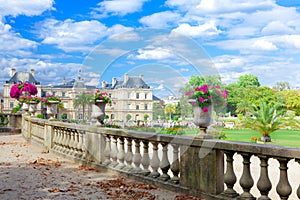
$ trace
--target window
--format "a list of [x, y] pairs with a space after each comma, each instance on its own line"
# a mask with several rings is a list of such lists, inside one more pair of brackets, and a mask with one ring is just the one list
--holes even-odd
[[10, 108], [13, 108], [14, 106], [14, 102], [10, 102]]
[[115, 119], [115, 118], [114, 114], [111, 114], [111, 119]]
[[62, 97], [65, 97], [66, 94], [64, 93], [66, 92], [62, 92]]
[[145, 99], [147, 99], [147, 93], [145, 93]]
[[127, 108], [129, 109], [127, 110], [130, 110], [131, 104], [128, 104]]
[[79, 114], [79, 117], [78, 117], [80, 120], [83, 119], [83, 114]]
[[139, 99], [139, 93], [136, 93], [136, 99]]
[[139, 105], [136, 105], [136, 110], [139, 110]]
[[54, 97], [56, 95], [56, 91], [53, 91], [52, 94]]
[[41, 97], [45, 97], [46, 96], [46, 92], [44, 91], [42, 91]]
[[144, 110], [148, 110], [148, 104], [145, 104], [144, 106]]

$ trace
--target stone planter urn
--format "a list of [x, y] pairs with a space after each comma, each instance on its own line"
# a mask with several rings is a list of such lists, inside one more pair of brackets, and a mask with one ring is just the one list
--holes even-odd
[[211, 136], [213, 135], [207, 134], [207, 127], [211, 124], [212, 120], [212, 116], [213, 106], [212, 104], [208, 105], [208, 112], [204, 112], [200, 106], [195, 102], [197, 101], [192, 99], [188, 101], [193, 107], [194, 120], [193, 123], [200, 128], [200, 133], [197, 135], [196, 136], [197, 138], [206, 139], [210, 139], [214, 138]]
[[23, 104], [22, 102], [22, 110], [24, 111], [24, 115], [30, 115], [29, 110], [29, 105], [28, 104], [24, 102]]
[[48, 101], [48, 104], [47, 102], [46, 107], [47, 111], [46, 112], [48, 116], [49, 114], [49, 120], [52, 121], [50, 120], [55, 120], [55, 115], [57, 114], [57, 110], [58, 110], [57, 106], [59, 103], [59, 101]]
[[35, 117], [35, 112], [36, 114], [38, 102], [30, 102], [29, 104], [29, 108], [28, 112], [29, 112], [31, 117]]
[[95, 119], [96, 123], [96, 125], [104, 126], [102, 125], [104, 125], [105, 111], [106, 102], [105, 102], [102, 100], [95, 100], [97, 101], [93, 101], [92, 108], [92, 119]]

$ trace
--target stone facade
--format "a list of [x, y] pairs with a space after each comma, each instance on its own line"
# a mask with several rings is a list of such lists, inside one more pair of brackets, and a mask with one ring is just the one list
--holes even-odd
[[[124, 79], [120, 80], [113, 78], [111, 84], [107, 83], [103, 80], [101, 89], [99, 90], [108, 92], [114, 104], [111, 108], [108, 104], [106, 107], [106, 113], [109, 117], [110, 120], [126, 121], [126, 116], [130, 115], [132, 120], [144, 120], [144, 115], [149, 116], [147, 120], [152, 120], [152, 108], [153, 98], [152, 89], [143, 81], [144, 77], [142, 76], [137, 77], [133, 76], [132, 77], [125, 74]], [[10, 89], [13, 84], [20, 82], [28, 82], [36, 85], [38, 89], [38, 96], [44, 97], [47, 95], [55, 95], [61, 97], [64, 108], [59, 110], [58, 116], [64, 113], [67, 114], [67, 118], [76, 120], [89, 119], [91, 115], [91, 106], [87, 106], [85, 112], [85, 116], [83, 116], [81, 105], [75, 109], [73, 102], [77, 95], [84, 91], [89, 92], [93, 92], [98, 89], [94, 86], [89, 86], [85, 85], [84, 80], [80, 75], [74, 80], [67, 82], [65, 78], [63, 80], [61, 84], [50, 86], [42, 86], [35, 78], [33, 69], [29, 72], [18, 72], [13, 68], [11, 71], [11, 78], [4, 84], [3, 111], [5, 113], [10, 113], [13, 107], [14, 107], [19, 103], [14, 99], [10, 98]], [[45, 113], [45, 108], [43, 104], [39, 104], [38, 113]]]

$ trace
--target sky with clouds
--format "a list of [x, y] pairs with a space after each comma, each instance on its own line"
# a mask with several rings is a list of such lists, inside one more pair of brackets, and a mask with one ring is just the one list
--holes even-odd
[[124, 73], [145, 75], [145, 79], [159, 89], [163, 87], [171, 89], [183, 84], [191, 75], [212, 74], [219, 74], [225, 83], [235, 82], [239, 76], [246, 74], [252, 74], [258, 77], [262, 85], [272, 86], [279, 82], [288, 81], [293, 88], [300, 87], [300, 1], [290, 0], [145, 0], [109, 0], [101, 1], [91, 0], [87, 1], [77, 0], [70, 1], [56, 0], [34, 0], [26, 1], [12, 0], [6, 1], [0, 0], [0, 71], [0, 88], [10, 77], [10, 70], [13, 66], [19, 71], [28, 71], [35, 68], [36, 79], [44, 85], [53, 85], [61, 83], [64, 76], [69, 80], [77, 77], [79, 71], [88, 84], [95, 85], [106, 79], [109, 83], [112, 77], [121, 78]]

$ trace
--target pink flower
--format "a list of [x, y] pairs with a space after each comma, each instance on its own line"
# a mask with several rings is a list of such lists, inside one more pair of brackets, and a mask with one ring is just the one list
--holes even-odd
[[207, 107], [203, 107], [202, 110], [204, 112], [208, 112], [208, 108]]
[[207, 96], [208, 99], [211, 99], [213, 97], [211, 96]]
[[227, 98], [227, 94], [225, 93], [222, 94], [223, 98], [227, 99], [225, 98]]
[[208, 85], [204, 85], [200, 87], [200, 91], [204, 92], [202, 93], [207, 93], [208, 91]]
[[203, 97], [199, 97], [199, 99], [198, 100], [203, 103], [205, 100]]

